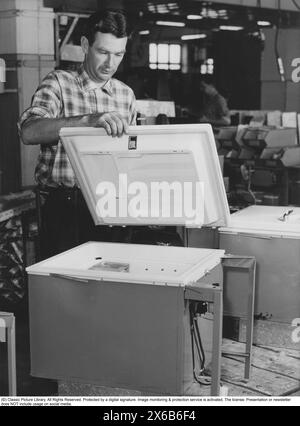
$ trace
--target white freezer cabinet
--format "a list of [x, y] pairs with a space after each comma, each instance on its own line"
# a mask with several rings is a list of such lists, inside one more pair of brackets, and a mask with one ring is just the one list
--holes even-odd
[[221, 260], [224, 254], [223, 250], [213, 250], [90, 242], [28, 268], [29, 278], [31, 365], [32, 376], [76, 382], [92, 383], [100, 386], [133, 389], [148, 394], [183, 395], [194, 380], [193, 371], [189, 314], [190, 301], [208, 302], [213, 308], [214, 315], [203, 316], [199, 323], [207, 362], [212, 368], [212, 395], [218, 395], [220, 386], [220, 366], [222, 327], [222, 275]]
[[[290, 207], [256, 206], [251, 206], [232, 215], [230, 221], [230, 226], [219, 228], [219, 247], [228, 253], [255, 257], [257, 261], [256, 292], [255, 313], [258, 317], [289, 324], [296, 318], [300, 318], [300, 208]], [[230, 285], [227, 296], [230, 306], [230, 310], [237, 311], [241, 303], [241, 295], [238, 291], [238, 282], [235, 282], [235, 276], [231, 275]]]

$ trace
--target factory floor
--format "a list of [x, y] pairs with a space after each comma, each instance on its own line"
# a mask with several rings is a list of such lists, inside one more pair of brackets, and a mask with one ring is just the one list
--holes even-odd
[[[300, 396], [300, 354], [298, 350], [285, 349], [281, 348], [273, 347], [253, 346], [253, 353], [251, 377], [248, 381], [244, 379], [244, 361], [241, 357], [235, 356], [222, 356], [221, 381], [223, 386], [227, 386], [228, 396], [239, 396], [243, 397], [248, 396], [266, 397], [277, 396]], [[227, 352], [238, 352], [243, 353], [245, 350], [245, 344], [227, 339], [223, 339], [223, 344], [222, 349]], [[193, 384], [186, 393], [192, 395], [198, 394], [203, 396], [208, 395], [207, 390], [203, 389], [199, 390], [199, 386]]]
[[[261, 397], [270, 396], [300, 396], [300, 356], [299, 351], [273, 347], [253, 346], [253, 363], [251, 379], [248, 381], [243, 380], [244, 366], [244, 361], [240, 358], [235, 356], [225, 357], [222, 358], [222, 384], [227, 387], [229, 396], [257, 396]], [[58, 393], [57, 383], [53, 381], [34, 378], [30, 376], [29, 324], [27, 310], [23, 308], [15, 313], [16, 319], [16, 340], [17, 362], [17, 387], [19, 396], [56, 396]], [[6, 344], [0, 343], [0, 396], [6, 396], [8, 391], [7, 376], [7, 361]], [[208, 396], [210, 391], [209, 387], [200, 387], [195, 383], [190, 385], [186, 391], [186, 395], [201, 396]], [[223, 348], [227, 351], [244, 351], [244, 344], [227, 339], [223, 340]]]
[[[17, 392], [18, 396], [56, 396], [58, 387], [56, 382], [49, 380], [38, 379], [30, 376], [30, 356], [29, 333], [29, 327], [28, 312], [25, 304], [16, 309], [14, 312], [16, 320], [16, 352], [17, 374]], [[7, 364], [7, 358], [6, 343], [0, 343], [0, 396], [8, 396]], [[1, 306], [0, 311], [6, 311]]]

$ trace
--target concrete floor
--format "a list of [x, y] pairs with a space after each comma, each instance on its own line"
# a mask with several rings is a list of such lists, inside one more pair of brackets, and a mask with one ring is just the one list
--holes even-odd
[[[9, 308], [10, 312], [14, 312], [16, 319], [16, 351], [17, 373], [17, 392], [18, 396], [55, 396], [58, 394], [57, 385], [54, 381], [34, 378], [30, 376], [30, 359], [29, 336], [29, 327], [28, 312], [24, 302], [24, 304], [16, 308], [12, 309], [8, 307], [4, 307], [0, 305], [0, 311], [8, 311]], [[0, 396], [8, 396], [7, 364], [7, 352], [5, 343], [0, 343]]]
[[[275, 396], [280, 395], [299, 396], [300, 382], [300, 352], [281, 348], [254, 346], [253, 351], [253, 367], [250, 381], [245, 382], [243, 378], [243, 361], [236, 357], [222, 358], [222, 381], [229, 389], [229, 396]], [[58, 384], [54, 381], [30, 377], [29, 320], [25, 302], [20, 308], [14, 310], [16, 321], [16, 344], [17, 366], [17, 396], [58, 396]], [[0, 396], [8, 396], [7, 368], [7, 355], [5, 343], [0, 343]], [[193, 384], [185, 395], [197, 395], [201, 396], [209, 395], [209, 388], [205, 387], [200, 389], [198, 384]], [[243, 352], [243, 344], [224, 338], [223, 346], [230, 350], [237, 350]], [[98, 395], [94, 388], [92, 393], [88, 392], [83, 395]], [[14, 311], [11, 309], [5, 309], [0, 304], [0, 311]], [[64, 396], [64, 391], [59, 393]], [[69, 389], [66, 394], [70, 395]]]

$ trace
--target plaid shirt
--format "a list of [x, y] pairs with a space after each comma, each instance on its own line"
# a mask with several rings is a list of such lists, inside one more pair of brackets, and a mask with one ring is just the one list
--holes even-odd
[[[111, 79], [102, 87], [91, 80], [82, 65], [79, 71], [64, 71], [60, 70], [54, 71], [47, 75], [34, 95], [32, 101], [31, 107], [26, 110], [19, 119], [19, 128], [29, 121], [41, 118], [56, 118], [67, 117], [113, 111], [117, 111], [127, 120], [130, 125], [136, 124], [136, 114], [135, 97], [133, 92], [128, 86], [116, 79]], [[64, 185], [72, 188], [76, 183], [76, 180], [71, 165], [61, 142], [59, 140], [57, 145], [41, 145], [40, 152], [35, 172], [35, 178], [38, 183], [43, 186], [53, 186]]]

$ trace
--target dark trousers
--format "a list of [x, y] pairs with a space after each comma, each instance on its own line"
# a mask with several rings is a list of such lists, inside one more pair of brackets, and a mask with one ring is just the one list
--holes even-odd
[[155, 227], [155, 229], [147, 227], [119, 226], [95, 226], [94, 222], [81, 192], [78, 188], [70, 188], [50, 188], [40, 191], [43, 201], [41, 205], [40, 248], [40, 257], [43, 259], [56, 255], [85, 242], [92, 241], [144, 244], [157, 244], [164, 245], [183, 246], [182, 241], [176, 231], [176, 228]]

